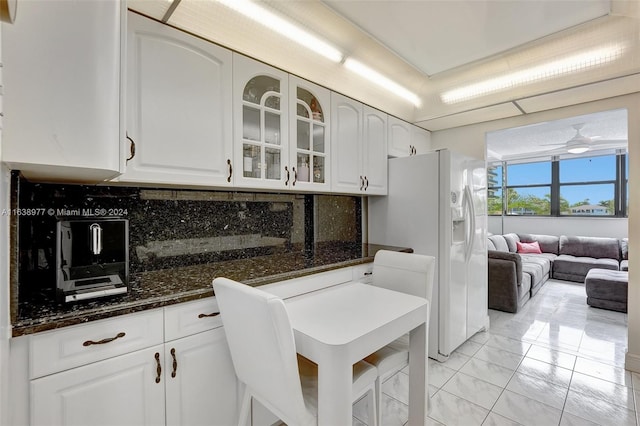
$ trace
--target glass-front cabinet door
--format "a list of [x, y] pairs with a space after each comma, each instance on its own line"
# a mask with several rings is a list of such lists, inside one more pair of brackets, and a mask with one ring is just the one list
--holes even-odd
[[234, 118], [235, 134], [233, 175], [235, 186], [243, 187], [285, 189], [289, 187], [294, 177], [294, 172], [289, 165], [288, 90], [288, 77], [286, 73], [264, 64], [235, 53], [233, 57], [234, 75]]
[[329, 141], [330, 129], [330, 94], [329, 90], [294, 76], [289, 76], [290, 114], [290, 137], [291, 143], [289, 163], [293, 174], [290, 188], [301, 190], [330, 190], [330, 145]]

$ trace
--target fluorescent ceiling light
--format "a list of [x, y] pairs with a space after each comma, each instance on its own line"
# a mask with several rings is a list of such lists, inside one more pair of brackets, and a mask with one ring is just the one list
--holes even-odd
[[451, 104], [496, 92], [567, 74], [578, 72], [594, 67], [609, 63], [621, 57], [625, 49], [625, 45], [620, 43], [598, 48], [530, 68], [465, 86], [443, 93], [440, 98], [444, 103]]
[[388, 78], [358, 61], [347, 57], [344, 64], [346, 68], [358, 74], [376, 84], [405, 99], [411, 102], [418, 107], [421, 105], [421, 100], [417, 95]]
[[337, 63], [341, 62], [343, 58], [343, 54], [337, 49], [326, 42], [257, 4], [248, 0], [216, 0], [220, 3], [236, 11], [278, 33], [323, 56]]

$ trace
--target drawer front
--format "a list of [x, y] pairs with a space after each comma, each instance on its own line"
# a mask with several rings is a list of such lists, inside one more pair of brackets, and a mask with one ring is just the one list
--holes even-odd
[[30, 377], [35, 378], [54, 373], [163, 343], [163, 309], [154, 310], [107, 319], [33, 335], [30, 341]]
[[165, 307], [165, 341], [169, 341], [201, 332], [222, 326], [222, 321], [215, 296], [199, 300]]

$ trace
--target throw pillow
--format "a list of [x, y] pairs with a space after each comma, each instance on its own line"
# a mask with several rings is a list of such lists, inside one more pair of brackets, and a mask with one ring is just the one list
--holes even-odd
[[534, 242], [528, 243], [516, 242], [517, 246], [517, 253], [541, 254], [542, 252], [538, 242], [536, 241]]

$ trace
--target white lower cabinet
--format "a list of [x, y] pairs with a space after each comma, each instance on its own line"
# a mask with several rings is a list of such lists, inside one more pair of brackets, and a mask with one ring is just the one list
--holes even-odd
[[50, 425], [116, 426], [121, 425], [181, 425], [185, 426], [212, 425], [226, 426], [237, 423], [238, 402], [238, 385], [224, 331], [214, 297], [196, 301], [61, 329], [33, 335], [30, 340], [30, 424], [35, 426]]
[[237, 383], [223, 327], [173, 341], [165, 344], [165, 354], [166, 420], [167, 425], [215, 425], [224, 426], [237, 424]]
[[165, 417], [164, 407], [165, 391], [161, 371], [160, 376], [161, 381], [157, 382], [163, 347], [160, 345], [37, 379], [31, 382], [31, 424], [40, 426], [47, 425], [105, 425], [164, 425]]

